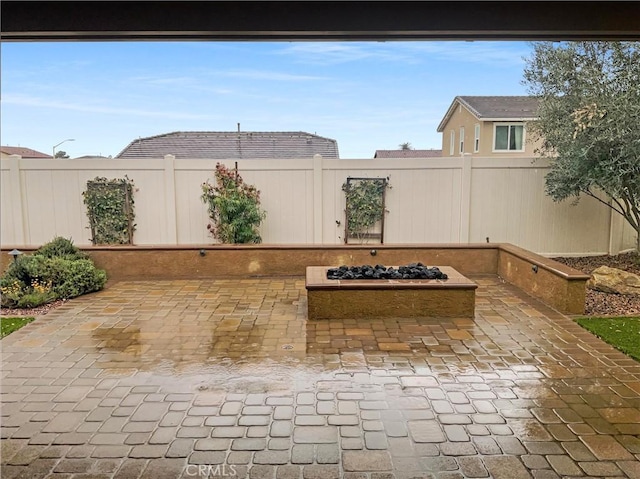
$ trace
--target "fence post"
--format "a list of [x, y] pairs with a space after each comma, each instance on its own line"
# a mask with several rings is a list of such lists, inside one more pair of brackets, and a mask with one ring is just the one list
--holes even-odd
[[313, 240], [314, 244], [323, 244], [323, 159], [320, 154], [316, 154], [313, 158], [313, 222]]
[[15, 245], [27, 246], [26, 238], [28, 237], [27, 231], [24, 227], [28, 224], [25, 220], [26, 208], [26, 204], [23, 191], [21, 178], [20, 167], [21, 155], [10, 155], [9, 158], [10, 171], [11, 195], [13, 205], [14, 231], [14, 237]]
[[165, 208], [166, 214], [165, 218], [168, 243], [178, 245], [177, 228], [176, 201], [175, 176], [175, 155], [164, 155], [164, 186]]
[[624, 226], [624, 220], [622, 216], [610, 208], [609, 210], [610, 214], [610, 227], [609, 236], [608, 255], [615, 255], [619, 254], [623, 247]]
[[460, 194], [461, 203], [460, 212], [459, 239], [459, 243], [468, 243], [470, 239], [471, 203], [472, 169], [472, 157], [470, 153], [464, 153], [461, 158], [461, 181], [460, 185], [461, 189]]

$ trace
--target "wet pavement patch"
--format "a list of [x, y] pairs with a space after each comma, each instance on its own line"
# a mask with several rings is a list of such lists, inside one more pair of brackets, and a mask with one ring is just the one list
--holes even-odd
[[478, 285], [474, 318], [399, 317], [379, 319], [306, 320], [307, 297], [303, 278], [196, 281], [119, 282], [99, 293], [75, 299], [2, 340], [2, 478], [31, 477], [170, 478], [211, 477], [214, 471], [237, 477], [347, 478], [482, 477], [506, 478], [557, 477], [640, 477], [640, 364], [598, 340], [569, 319], [492, 276], [472, 278]]

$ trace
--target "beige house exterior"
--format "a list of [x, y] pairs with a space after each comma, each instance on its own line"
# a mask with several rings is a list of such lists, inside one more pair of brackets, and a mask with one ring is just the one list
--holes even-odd
[[481, 157], [514, 158], [529, 158], [534, 156], [539, 140], [528, 134], [526, 122], [537, 118], [538, 99], [527, 96], [456, 96], [438, 127], [437, 131], [442, 133], [442, 157], [458, 157], [468, 154]]

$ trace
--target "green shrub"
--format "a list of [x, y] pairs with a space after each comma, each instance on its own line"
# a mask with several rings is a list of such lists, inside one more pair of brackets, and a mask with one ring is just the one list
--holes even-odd
[[18, 257], [16, 261], [12, 262], [5, 273], [0, 279], [0, 289], [2, 293], [1, 303], [3, 307], [22, 307], [26, 308], [35, 307], [59, 299], [70, 299], [91, 292], [97, 291], [103, 288], [106, 281], [106, 271], [95, 268], [93, 262], [67, 240], [63, 238], [57, 238], [48, 243], [31, 255], [25, 255]]
[[361, 241], [366, 238], [366, 234], [383, 218], [385, 211], [384, 194], [386, 189], [391, 187], [385, 178], [358, 179], [348, 178], [346, 182], [342, 185], [342, 189], [345, 193], [346, 199], [346, 212], [348, 229], [347, 233], [349, 237], [356, 238]]
[[86, 259], [82, 260], [70, 261], [62, 259], [53, 259], [54, 265], [53, 269], [57, 275], [57, 282], [52, 282], [53, 286], [53, 290], [57, 297], [61, 299], [70, 299], [91, 292], [101, 290], [106, 282], [106, 272], [103, 270], [96, 269], [91, 260]]
[[246, 185], [236, 170], [230, 170], [221, 163], [217, 163], [215, 174], [216, 184], [212, 185], [208, 181], [202, 185], [202, 192], [201, 199], [207, 205], [210, 221], [207, 228], [214, 237], [222, 243], [234, 244], [239, 243], [258, 243], [262, 241], [259, 231], [259, 226], [267, 215], [260, 207], [260, 192], [252, 185]]
[[0, 306], [8, 308], [15, 308], [17, 305], [20, 298], [24, 295], [25, 285], [23, 282], [15, 278], [3, 276], [0, 280]]
[[119, 179], [108, 179], [104, 177], [98, 177], [87, 182], [87, 189], [83, 194], [92, 234], [91, 240], [93, 244], [133, 244], [133, 234], [136, 228], [134, 221], [135, 217], [134, 208], [134, 182], [126, 176]]
[[48, 258], [60, 257], [73, 260], [78, 259], [86, 259], [87, 255], [77, 248], [70, 239], [68, 239], [61, 237], [56, 237], [50, 242], [44, 245], [34, 253]]
[[43, 280], [49, 276], [46, 264], [50, 261], [45, 257], [34, 253], [33, 255], [21, 255], [15, 262], [11, 263], [5, 274], [6, 277], [18, 280], [26, 286], [29, 286], [33, 280]]
[[3, 307], [16, 308], [30, 308], [39, 306], [52, 301], [56, 299], [56, 295], [52, 289], [51, 282], [33, 277], [33, 278], [26, 282], [20, 280], [7, 274], [0, 279], [0, 290], [2, 293], [1, 304]]
[[43, 293], [41, 292], [36, 292], [28, 293], [24, 295], [18, 300], [17, 305], [18, 308], [34, 308], [50, 302], [55, 300], [55, 295], [51, 291]]

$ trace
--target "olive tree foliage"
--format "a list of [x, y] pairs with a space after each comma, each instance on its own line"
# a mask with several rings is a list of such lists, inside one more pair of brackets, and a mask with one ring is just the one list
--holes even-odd
[[533, 53], [526, 61], [523, 84], [528, 87], [529, 93], [540, 98], [538, 120], [528, 124], [529, 131], [542, 140], [539, 154], [550, 159], [552, 167], [546, 177], [545, 192], [558, 202], [573, 197], [577, 202], [580, 194], [588, 195], [605, 204], [623, 216], [638, 234], [637, 248], [640, 252], [640, 42], [576, 42], [564, 43], [541, 42], [533, 44]]

